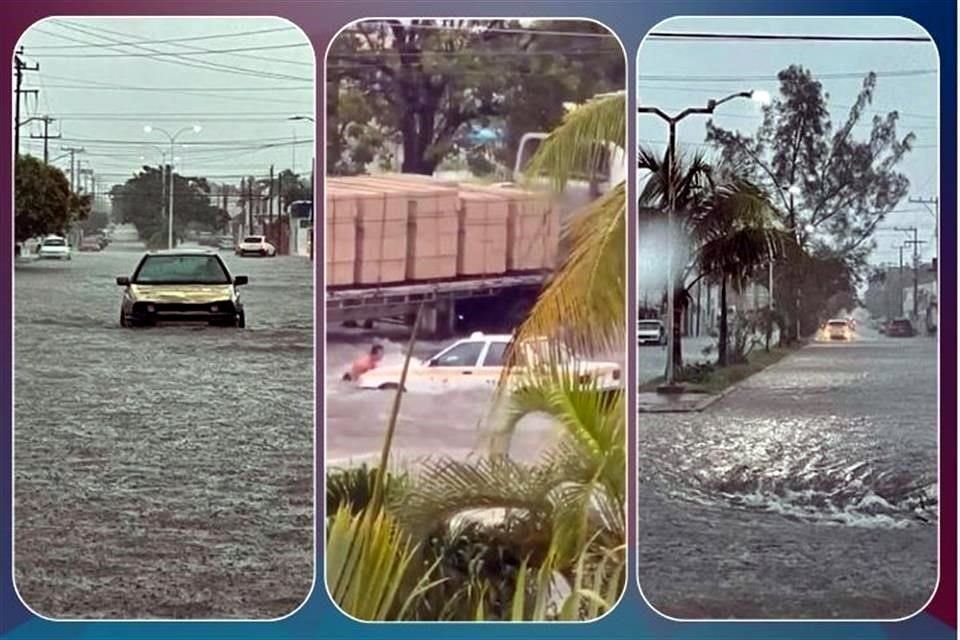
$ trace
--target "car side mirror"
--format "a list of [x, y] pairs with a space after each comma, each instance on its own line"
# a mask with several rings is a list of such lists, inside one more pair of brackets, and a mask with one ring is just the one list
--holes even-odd
[[130, 276], [116, 276], [116, 284], [120, 286], [130, 286]]
[[247, 285], [249, 281], [247, 276], [244, 275], [234, 276], [234, 285], [236, 286]]
[[439, 362], [437, 358], [432, 358], [427, 362], [428, 366], [433, 367], [438, 366]]

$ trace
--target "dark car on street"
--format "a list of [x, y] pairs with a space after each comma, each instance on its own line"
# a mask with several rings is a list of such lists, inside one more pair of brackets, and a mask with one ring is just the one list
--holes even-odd
[[890, 321], [887, 325], [885, 333], [889, 337], [913, 337], [915, 334], [915, 330], [910, 320], [906, 318], [901, 318]]
[[238, 291], [239, 286], [247, 284], [247, 276], [232, 276], [219, 254], [210, 250], [199, 249], [195, 250], [170, 250], [145, 253], [131, 276], [116, 277], [116, 284], [125, 288], [120, 311], [120, 324], [124, 327], [150, 325], [172, 322], [195, 322], [240, 327], [245, 327], [245, 315]]

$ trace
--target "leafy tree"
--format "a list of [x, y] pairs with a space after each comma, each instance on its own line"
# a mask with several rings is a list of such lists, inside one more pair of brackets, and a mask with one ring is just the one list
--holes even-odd
[[356, 173], [375, 157], [386, 141], [397, 141], [403, 148], [402, 172], [432, 174], [444, 158], [463, 149], [463, 132], [471, 125], [485, 126], [494, 121], [505, 121], [506, 143], [497, 153], [501, 161], [511, 165], [522, 132], [551, 130], [562, 119], [565, 101], [582, 101], [597, 92], [623, 88], [623, 54], [613, 38], [584, 38], [530, 33], [540, 27], [594, 33], [605, 31], [596, 25], [579, 22], [547, 22], [524, 28], [517, 22], [498, 20], [415, 20], [405, 24], [395, 20], [360, 23], [337, 38], [331, 49], [328, 67], [328, 151], [331, 172]]
[[[830, 96], [808, 70], [795, 64], [778, 73], [780, 84], [779, 96], [765, 109], [762, 123], [752, 136], [724, 129], [708, 121], [706, 140], [720, 149], [723, 158], [745, 168], [747, 178], [764, 188], [779, 206], [783, 220], [802, 249], [816, 243], [818, 252], [838, 257], [853, 268], [861, 268], [873, 245], [872, 237], [875, 229], [908, 192], [909, 180], [895, 168], [912, 148], [915, 136], [912, 132], [902, 136], [897, 133], [898, 111], [872, 116], [869, 133], [859, 140], [854, 128], [863, 123], [876, 88], [876, 73], [867, 74], [857, 97], [841, 125], [835, 129], [827, 107]], [[802, 261], [786, 263], [786, 286], [778, 289], [778, 306], [789, 311], [791, 331], [799, 314], [797, 291], [804, 287]]]
[[20, 241], [49, 234], [63, 234], [72, 223], [85, 219], [90, 211], [90, 196], [79, 196], [71, 191], [69, 181], [59, 169], [31, 156], [18, 156], [16, 163], [15, 182], [15, 241]]
[[[151, 248], [166, 247], [168, 235], [168, 175], [154, 167], [144, 166], [141, 171], [121, 185], [115, 185], [112, 192], [115, 217], [121, 222], [131, 223], [137, 228], [138, 236]], [[173, 173], [174, 215], [174, 243], [183, 239], [188, 228], [197, 228], [213, 231], [221, 231], [229, 221], [228, 212], [211, 203], [211, 187], [205, 178], [186, 177]]]

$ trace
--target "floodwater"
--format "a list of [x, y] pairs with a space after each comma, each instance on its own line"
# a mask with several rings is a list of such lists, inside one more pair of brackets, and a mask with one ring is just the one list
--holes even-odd
[[[409, 338], [409, 328], [382, 325], [370, 330], [352, 330], [331, 326], [327, 332], [325, 385], [326, 405], [326, 459], [329, 466], [377, 460], [396, 392], [360, 389], [356, 385], [340, 380], [354, 358], [368, 350], [373, 342], [385, 346], [384, 366], [402, 365]], [[503, 422], [504, 403], [497, 403], [494, 392], [487, 383], [475, 383], [433, 387], [423, 384], [410, 384], [403, 396], [392, 451], [392, 461], [409, 464], [426, 457], [447, 456], [461, 459], [484, 454], [489, 450], [490, 438]], [[531, 463], [557, 443], [558, 427], [544, 415], [529, 415], [522, 420], [511, 440], [509, 454], [516, 459]], [[443, 341], [418, 340], [413, 353], [414, 358], [426, 359], [459, 338]], [[622, 353], [619, 357], [597, 358], [624, 364]]]
[[642, 415], [639, 419], [639, 578], [645, 594], [660, 611], [679, 617], [839, 617], [892, 618], [908, 615], [923, 605], [935, 586], [937, 571], [937, 341], [926, 336], [895, 340], [864, 330], [852, 342], [816, 343], [752, 378], [703, 413]]
[[223, 254], [234, 275], [248, 275], [251, 283], [242, 290], [248, 328], [164, 327], [131, 330], [119, 328], [120, 291], [113, 278], [131, 273], [143, 250], [136, 242], [117, 242], [101, 253], [76, 253], [70, 262], [16, 261], [15, 274], [15, 576], [19, 595], [38, 613], [55, 618], [274, 618], [292, 612], [310, 592], [314, 571], [314, 483], [313, 264], [301, 258], [243, 259]]

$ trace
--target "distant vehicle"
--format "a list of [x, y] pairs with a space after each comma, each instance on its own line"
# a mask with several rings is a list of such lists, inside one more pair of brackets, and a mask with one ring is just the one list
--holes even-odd
[[61, 236], [51, 235], [43, 239], [38, 249], [38, 258], [43, 259], [48, 259], [71, 260], [71, 249], [65, 238]]
[[120, 326], [129, 327], [169, 322], [196, 322], [240, 327], [245, 327], [245, 314], [237, 288], [248, 283], [247, 276], [232, 276], [218, 253], [205, 249], [147, 252], [141, 259], [132, 276], [120, 276], [116, 278], [117, 285], [124, 287], [120, 313]]
[[913, 337], [916, 333], [914, 328], [910, 320], [906, 318], [899, 318], [889, 322], [886, 329], [886, 335], [890, 337]]
[[[500, 380], [508, 351], [512, 344], [513, 336], [508, 334], [485, 334], [478, 332], [465, 339], [458, 340], [426, 360], [411, 361], [407, 382], [422, 382], [446, 385], [472, 385], [478, 382], [493, 386]], [[602, 391], [621, 388], [621, 368], [615, 363], [578, 360], [566, 350], [562, 350], [561, 357], [577, 371], [584, 382], [593, 380]], [[396, 389], [399, 385], [402, 366], [377, 367], [361, 376], [357, 382], [360, 387], [370, 389]], [[522, 371], [527, 366], [542, 362], [547, 342], [543, 340], [525, 342], [519, 356], [518, 370]]]
[[642, 345], [647, 344], [653, 344], [662, 345], [666, 344], [666, 335], [665, 328], [661, 320], [654, 319], [639, 320], [637, 330], [638, 344]]
[[266, 240], [265, 236], [257, 235], [252, 236], [247, 236], [236, 246], [236, 254], [240, 256], [246, 256], [257, 255], [263, 257], [272, 257], [276, 255], [276, 248]]
[[231, 236], [221, 236], [217, 241], [217, 247], [222, 250], [235, 250], [235, 239]]
[[110, 238], [105, 234], [96, 236], [96, 239], [100, 248], [103, 249], [107, 247], [111, 242]]
[[101, 242], [95, 237], [85, 237], [81, 241], [78, 250], [82, 252], [98, 252], [102, 250]]
[[847, 319], [839, 318], [835, 318], [828, 321], [825, 328], [827, 336], [830, 340], [850, 340], [853, 336], [849, 321]]

